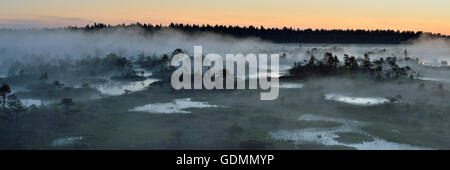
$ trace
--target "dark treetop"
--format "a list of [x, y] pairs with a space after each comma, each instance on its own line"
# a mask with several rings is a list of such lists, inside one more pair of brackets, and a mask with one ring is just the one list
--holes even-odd
[[415, 39], [423, 35], [431, 37], [437, 37], [450, 38], [450, 36], [425, 32], [382, 30], [354, 30], [350, 29], [346, 30], [336, 29], [332, 30], [316, 29], [303, 29], [305, 30], [283, 27], [285, 28], [269, 28], [249, 26], [242, 26], [208, 25], [172, 24], [166, 26], [164, 25], [157, 25], [136, 23], [128, 25], [122, 24], [113, 26], [99, 23], [95, 23], [94, 25], [88, 25], [84, 27], [76, 27], [70, 26], [65, 29], [92, 32], [100, 30], [133, 29], [138, 28], [142, 29], [146, 33], [150, 33], [161, 30], [176, 30], [188, 33], [208, 32], [229, 35], [240, 38], [255, 37], [265, 40], [277, 43], [363, 43], [386, 44], [397, 44], [405, 42], [409, 40]]

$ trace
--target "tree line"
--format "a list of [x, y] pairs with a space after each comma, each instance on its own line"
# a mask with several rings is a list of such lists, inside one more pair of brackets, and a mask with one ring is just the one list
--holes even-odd
[[100, 23], [95, 23], [92, 25], [87, 25], [83, 27], [69, 26], [64, 29], [71, 30], [79, 30], [89, 32], [101, 30], [129, 29], [134, 28], [140, 28], [147, 33], [149, 33], [161, 30], [176, 30], [188, 33], [208, 32], [229, 35], [239, 38], [256, 37], [261, 39], [278, 43], [365, 43], [388, 44], [397, 44], [405, 42], [409, 40], [416, 39], [421, 36], [424, 35], [431, 37], [439, 37], [450, 38], [450, 36], [419, 31], [418, 32], [410, 31], [381, 30], [341, 29], [333, 29], [329, 30], [323, 29], [302, 29], [289, 27], [277, 28], [266, 28], [262, 26], [259, 27], [251, 26], [201, 25], [192, 24], [172, 23], [168, 25], [159, 25], [135, 23], [130, 24], [108, 25]]

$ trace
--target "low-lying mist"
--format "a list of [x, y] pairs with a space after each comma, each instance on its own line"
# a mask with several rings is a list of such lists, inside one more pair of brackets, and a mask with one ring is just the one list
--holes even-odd
[[164, 30], [151, 33], [146, 33], [139, 29], [119, 29], [111, 31], [102, 31], [88, 32], [64, 30], [4, 30], [0, 31], [0, 60], [2, 64], [3, 71], [11, 63], [18, 61], [25, 64], [32, 63], [43, 63], [57, 59], [79, 59], [87, 56], [96, 57], [103, 57], [111, 53], [126, 57], [135, 57], [139, 54], [150, 55], [148, 56], [170, 53], [178, 48], [189, 54], [193, 53], [193, 47], [196, 45], [202, 45], [204, 53], [214, 53], [223, 54], [233, 52], [249, 53], [254, 51], [268, 48], [270, 43], [262, 41], [256, 38], [237, 39], [232, 37], [209, 33], [204, 33], [186, 34], [178, 31], [170, 30]]
[[[8, 119], [0, 119], [0, 148], [27, 149], [48, 148], [91, 149], [270, 149], [328, 149], [332, 148], [379, 149], [448, 149], [450, 137], [449, 95], [450, 83], [450, 45], [449, 40], [424, 37], [397, 45], [373, 44], [328, 44], [274, 43], [254, 38], [237, 38], [225, 35], [209, 33], [187, 33], [171, 30], [158, 31], [149, 33], [139, 29], [126, 29], [83, 31], [56, 29], [52, 30], [0, 30], [0, 84], [7, 104], [0, 113]], [[260, 90], [174, 90], [169, 82], [174, 68], [169, 66], [170, 58], [179, 51], [193, 55], [193, 46], [202, 45], [203, 55], [214, 53], [222, 55], [231, 53], [280, 54], [280, 96], [272, 101], [259, 101]]]
[[281, 49], [287, 54], [286, 58], [296, 60], [308, 60], [313, 55], [320, 58], [325, 53], [330, 52], [336, 55], [342, 60], [345, 54], [350, 56], [361, 57], [368, 55], [373, 59], [392, 57], [397, 57], [401, 58], [405, 57], [409, 57], [431, 65], [436, 65], [444, 61], [450, 62], [450, 40], [443, 38], [430, 38], [422, 35], [419, 39], [408, 41], [398, 45], [370, 44], [313, 44], [287, 45]]
[[286, 68], [296, 61], [308, 60], [312, 55], [321, 57], [325, 52], [330, 52], [342, 59], [345, 55], [361, 57], [369, 54], [372, 60], [382, 57], [409, 57], [431, 65], [436, 65], [450, 60], [450, 43], [448, 39], [440, 38], [432, 38], [423, 36], [416, 40], [409, 41], [399, 45], [357, 44], [276, 44], [256, 38], [236, 38], [229, 36], [212, 33], [194, 33], [189, 34], [173, 30], [164, 30], [148, 33], [138, 28], [128, 29], [100, 30], [91, 32], [67, 30], [63, 29], [49, 30], [0, 30], [0, 73], [5, 74], [13, 62], [18, 61], [24, 64], [44, 64], [50, 61], [54, 65], [56, 60], [75, 60], [87, 57], [104, 57], [111, 53], [130, 58], [134, 58], [140, 54], [148, 56], [159, 56], [170, 53], [176, 49], [180, 49], [192, 56], [194, 45], [203, 45], [203, 54], [216, 53], [223, 55], [230, 53], [278, 53], [282, 56], [280, 63]]

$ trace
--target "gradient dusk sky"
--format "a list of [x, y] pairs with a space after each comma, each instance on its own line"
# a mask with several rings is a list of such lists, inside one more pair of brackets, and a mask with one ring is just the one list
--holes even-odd
[[424, 31], [450, 35], [450, 0], [376, 0], [371, 1], [365, 0], [228, 0], [224, 1], [212, 0], [164, 0], [159, 1], [149, 0], [0, 0], [0, 28], [24, 28], [47, 27], [60, 27], [70, 25], [78, 25], [78, 26], [100, 22], [108, 24], [113, 24], [137, 22], [159, 24], [166, 24], [173, 22], [196, 24], [249, 25], [271, 27], [281, 27], [285, 26], [303, 29], [307, 28], [344, 29], [386, 29]]

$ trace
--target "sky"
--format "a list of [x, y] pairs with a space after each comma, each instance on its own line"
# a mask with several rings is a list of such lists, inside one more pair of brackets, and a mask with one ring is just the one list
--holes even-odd
[[85, 0], [0, 0], [0, 28], [22, 28], [63, 27], [69, 25], [83, 26], [87, 24], [98, 23], [115, 24], [136, 22], [158, 24], [168, 24], [172, 22], [191, 24], [208, 24], [237, 25], [246, 26], [251, 25], [269, 27], [290, 27], [304, 29], [308, 28], [317, 29], [382, 29], [423, 31], [450, 35], [450, 0], [331, 0], [228, 0], [224, 1], [210, 0]]

